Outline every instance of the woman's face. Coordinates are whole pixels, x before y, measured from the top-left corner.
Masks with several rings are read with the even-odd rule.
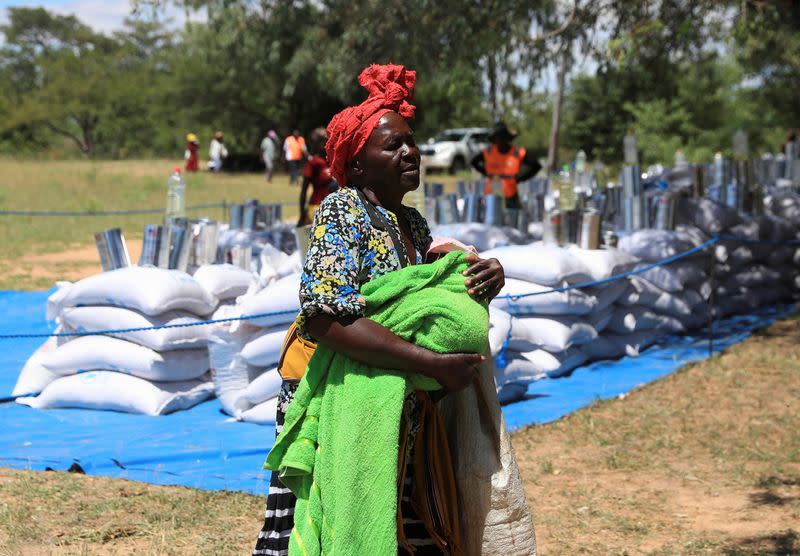
[[[388,112],[379,121],[365,144],[352,163],[352,176],[357,185],[368,186],[378,194],[384,193],[398,195],[402,195],[419,187],[420,152],[415,143],[413,134],[406,120],[395,112]]]

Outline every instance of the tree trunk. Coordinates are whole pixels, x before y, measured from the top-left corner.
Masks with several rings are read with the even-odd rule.
[[[497,70],[495,57],[495,53],[489,53],[487,60],[487,69],[489,85],[489,91],[491,110],[491,116],[492,122],[497,121],[498,117],[497,94]]]
[[[561,48],[561,57],[557,79],[557,88],[554,106],[553,107],[547,162],[547,169],[550,173],[556,170],[559,162],[558,157],[559,138],[562,108],[566,73],[570,55],[571,42],[564,42]]]

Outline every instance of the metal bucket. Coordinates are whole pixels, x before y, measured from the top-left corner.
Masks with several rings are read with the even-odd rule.
[[[452,224],[460,221],[460,217],[457,202],[457,196],[454,194],[448,194],[447,196],[436,198],[437,222],[440,224]]]
[[[120,228],[112,228],[95,234],[95,238],[103,270],[106,271],[130,266],[130,259],[124,237]]]
[[[483,214],[483,220],[485,224],[495,226],[501,226],[503,223],[503,198],[499,195],[483,195],[483,205],[484,209]]]
[[[259,219],[259,206],[256,201],[256,204],[245,204],[243,208],[242,223],[242,228],[248,230],[257,230]]]
[[[438,197],[444,194],[444,184],[440,183],[426,183],[424,187],[425,187],[425,195],[428,197]]]
[[[528,211],[524,209],[518,211],[518,213],[515,228],[521,232],[527,234],[529,226],[530,221]]]
[[[251,270],[252,252],[252,247],[249,245],[245,246],[235,245],[229,250],[230,263],[243,269],[249,271]]]
[[[242,229],[243,219],[244,205],[240,204],[235,204],[230,206],[229,219],[229,223],[230,229]]]
[[[465,201],[462,221],[464,222],[472,223],[481,221],[481,195],[472,193],[465,196],[463,201]]]
[[[138,266],[157,266],[158,260],[160,240],[162,233],[162,227],[154,224],[149,224],[144,226],[143,233],[143,240],[141,256],[138,262]]]
[[[560,211],[558,209],[547,212],[543,221],[543,241],[545,244],[558,245],[561,237],[562,220],[562,216]]]
[[[201,220],[193,225],[193,242],[192,255],[190,258],[190,264],[197,267],[215,263],[217,259],[219,232],[219,226],[217,222],[209,220]]]
[[[508,208],[504,210],[503,221],[503,225],[507,227],[516,228],[519,215],[521,211],[518,209],[508,209]]]
[[[675,211],[677,199],[671,195],[661,195],[656,198],[655,228],[661,230],[674,230],[675,226]]]
[[[599,247],[601,218],[599,213],[592,209],[587,209],[581,215],[581,219],[578,237],[578,245],[583,249],[598,249]]]
[[[304,264],[307,252],[312,225],[304,225],[304,226],[300,226],[294,229],[294,232],[301,260],[301,264]]]

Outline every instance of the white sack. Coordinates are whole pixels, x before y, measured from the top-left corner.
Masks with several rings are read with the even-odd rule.
[[[242,421],[263,425],[275,425],[276,418],[278,398],[276,397],[263,402],[247,410],[240,413],[237,418]]]
[[[572,347],[560,353],[553,353],[540,349],[522,353],[522,358],[533,364],[538,371],[547,374],[548,377],[555,378],[565,375],[587,360],[586,354],[578,347]]]
[[[284,326],[280,326],[275,328],[267,329],[246,343],[242,349],[241,355],[245,362],[256,367],[270,367],[275,365],[279,360],[280,354],[286,335],[288,329]]]
[[[611,320],[616,309],[613,305],[611,305],[599,311],[595,311],[583,317],[596,331],[598,333],[602,332],[607,327]]]
[[[281,314],[248,319],[248,322],[261,327],[271,327],[283,324],[287,325],[293,322],[300,310],[299,294],[300,284],[300,274],[294,274],[285,277],[269,285],[257,293],[245,296],[240,301],[239,309],[242,316],[266,313],[281,313]]]
[[[679,197],[676,209],[676,222],[694,225],[707,234],[714,235],[724,231],[740,223],[741,219],[735,210],[711,199],[699,198]]]
[[[87,306],[63,309],[59,320],[67,329],[82,332],[94,332],[113,329],[147,328],[156,326],[197,323],[201,321],[197,317],[182,311],[169,311],[156,316],[148,316],[131,309],[109,306]],[[210,326],[204,325],[182,327],[119,333],[112,336],[142,345],[157,351],[163,351],[206,347]]]
[[[207,372],[209,368],[208,350],[204,349],[177,350],[160,353],[143,346],[123,340],[106,336],[84,336],[71,341],[52,351],[42,355],[40,362],[46,368],[57,375],[70,375],[81,372],[95,370],[106,370],[129,374],[148,380],[161,381],[184,381],[198,378]]]
[[[567,251],[575,257],[589,270],[592,280],[601,280],[633,269],[639,261],[637,258],[626,252],[615,248],[597,249],[594,250],[582,249],[576,246],[570,246]]]
[[[597,305],[597,299],[580,290],[570,290],[562,292],[553,292],[537,295],[516,298],[512,296],[550,290],[551,288],[511,278],[506,278],[504,287],[496,298],[492,301],[492,305],[513,315],[548,315],[587,314]]]
[[[699,281],[705,278],[705,268],[700,266],[699,261],[695,260],[681,260],[668,265],[655,267],[640,273],[634,276],[647,280],[662,290],[673,292],[680,292],[687,284]],[[636,268],[642,268],[647,265],[640,265]]]
[[[593,296],[597,299],[597,303],[593,308],[591,313],[601,312],[616,302],[627,290],[627,279],[621,279],[601,286],[595,286],[583,289],[586,294]]]
[[[159,315],[167,311],[182,310],[199,315],[206,315],[212,312],[217,304],[217,299],[210,294],[192,277],[181,271],[147,267],[132,266],[106,272],[86,278],[65,288],[64,293],[56,292],[60,301],[60,307],[71,307],[93,305],[110,305],[137,310],[148,315]]]
[[[489,310],[489,343],[491,355],[496,356],[501,350],[504,344],[508,338],[511,325],[511,315],[490,305]]]
[[[242,295],[246,293],[249,287],[255,280],[254,274],[237,266],[225,263],[227,264],[217,264],[203,265],[194,273],[194,277],[206,291],[220,300],[231,299]]]
[[[50,337],[31,355],[23,367],[19,375],[15,385],[11,393],[12,397],[38,394],[49,384],[60,376],[41,365],[41,358],[45,355],[57,349],[59,342],[57,337]]]
[[[634,276],[631,280],[632,287],[637,291],[639,300],[639,305],[656,310],[659,312],[680,317],[686,316],[691,313],[691,309],[680,295],[676,295],[667,291],[662,291],[648,281]]]
[[[275,367],[266,371],[252,381],[244,390],[241,394],[237,405],[246,409],[278,396],[283,380]]]
[[[578,283],[592,280],[588,267],[584,264],[568,250],[554,246],[537,243],[526,245],[515,245],[494,249],[481,253],[481,258],[497,258],[503,266],[505,276],[541,285],[550,286],[560,285],[564,282],[571,283]]]
[[[618,248],[646,262],[657,262],[692,249],[694,246],[691,241],[683,238],[678,233],[666,230],[657,230],[646,229],[636,231],[619,239]]]
[[[609,359],[615,359],[625,355],[625,347],[611,340],[604,336],[600,336],[591,342],[581,347],[581,351],[585,353],[589,361]]]
[[[781,279],[780,273],[774,269],[768,268],[763,265],[757,264],[752,265],[729,278],[725,281],[739,286],[752,287],[758,287],[767,286],[773,284]]]
[[[60,378],[48,385],[40,395],[34,398],[19,398],[17,402],[39,409],[62,408],[79,408],[101,410],[108,410],[157,416],[189,408],[213,396],[213,387],[211,383],[198,380],[178,382],[151,382],[134,376],[108,371],[93,371]]]
[[[250,366],[246,363],[241,355],[242,346],[254,335],[241,329],[236,332],[231,332],[224,330],[214,331],[209,338],[208,348],[211,373],[215,393],[221,404],[224,412],[237,417],[239,410],[237,403],[248,384],[258,376],[262,370]]]
[[[616,334],[626,334],[637,331],[654,329],[658,327],[661,322],[658,315],[651,311],[643,307],[637,306],[631,307],[620,307],[615,311],[607,328],[610,331]]]
[[[527,393],[528,384],[523,382],[509,382],[500,387],[497,392],[497,397],[500,404],[503,405],[509,404],[524,399]]]
[[[617,345],[619,350],[626,355],[633,357],[639,356],[642,351],[656,342],[661,335],[658,331],[652,330],[644,330],[626,334],[607,334],[606,338]]]
[[[511,337],[508,345],[510,349],[522,352],[535,350],[540,348],[552,352],[561,352],[573,345],[581,345],[591,341],[597,337],[597,331],[587,322],[578,317],[571,316],[534,317],[514,318],[511,324]]]
[[[523,357],[519,352],[514,352],[510,351],[506,353],[506,365],[502,368],[496,366],[494,372],[497,386],[501,387],[509,382],[532,382],[546,377],[547,376],[540,366]]]

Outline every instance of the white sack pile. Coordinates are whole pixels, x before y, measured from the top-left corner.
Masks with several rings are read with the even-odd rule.
[[[275,424],[277,400],[282,381],[277,369],[280,352],[288,329],[300,310],[299,301],[300,274],[292,274],[270,282],[264,287],[257,286],[245,295],[238,298],[236,306],[228,308],[231,316],[262,315],[242,321],[238,321],[214,331],[209,340],[210,359],[215,392],[221,403],[224,411],[238,420],[264,424]]]
[[[496,380],[501,403],[508,403],[524,396],[527,383],[545,377],[561,377],[591,358],[587,351],[605,332],[613,317],[613,304],[626,289],[627,280],[616,281],[584,288],[553,292],[549,290],[566,286],[604,280],[612,276],[632,269],[639,261],[634,257],[616,249],[589,251],[574,247],[566,249],[538,242],[533,244],[492,249],[481,254],[484,258],[497,258],[503,264],[506,275],[506,285],[490,307],[490,346],[496,358]],[[615,351],[611,356],[621,355]]]
[[[207,373],[209,369],[208,338],[210,327],[201,325],[153,330],[123,331],[109,335],[90,335],[71,338],[51,338],[28,360],[19,377],[13,395],[39,395],[19,398],[18,402],[37,408],[55,408],[68,407],[112,410],[157,415],[188,408],[212,396],[213,386]],[[167,324],[192,324],[211,315],[218,303],[218,298],[190,276],[182,272],[148,267],[129,267],[89,277],[74,284],[62,284],[48,301],[48,317],[57,321],[60,330],[70,332],[92,332],[150,327]]]

